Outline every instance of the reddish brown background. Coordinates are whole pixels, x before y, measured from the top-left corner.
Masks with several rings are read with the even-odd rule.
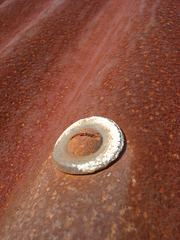
[[[178,230],[178,169],[179,165],[178,130],[178,98],[179,76],[178,72],[179,16],[179,1],[141,0],[83,0],[79,1],[67,0],[0,0],[0,51],[1,147],[0,174],[0,239],[45,239],[86,240],[166,239],[171,240],[180,238]],[[95,174],[83,176],[72,176],[58,171],[52,162],[51,156],[54,144],[61,133],[76,120],[94,115],[107,117],[115,121],[124,131],[127,143],[124,153],[117,162],[105,170]]]

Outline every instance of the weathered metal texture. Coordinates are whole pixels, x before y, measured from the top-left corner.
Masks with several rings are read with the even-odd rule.
[[[179,1],[124,0],[82,1],[19,1],[1,1],[0,9],[1,29],[0,69],[1,73],[1,149],[0,202],[2,213],[0,223],[1,228],[0,233],[1,239],[131,239],[178,239],[180,236],[178,232],[178,163],[179,159],[178,138],[178,89],[179,85],[178,74],[178,22]],[[107,117],[115,121],[124,131],[126,138],[126,148],[119,161],[108,168],[95,174],[83,176],[74,176],[62,173],[55,168],[51,158],[53,147],[59,135],[71,124],[79,119],[94,115]]]
[[[88,128],[90,129],[86,129],[80,130],[73,135],[70,139],[68,143],[68,149],[69,153],[74,155],[78,157],[81,156],[86,156],[96,152],[101,147],[103,139],[101,135],[98,131]]]

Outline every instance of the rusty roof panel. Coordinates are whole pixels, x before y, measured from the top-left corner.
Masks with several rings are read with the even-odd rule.
[[[19,1],[1,1],[0,9],[1,29],[0,55],[1,93],[1,170],[0,181],[1,239],[90,239],[94,240],[135,239],[176,239],[180,237],[178,230],[178,202],[179,140],[177,135],[178,123],[179,84],[178,73],[178,15],[179,5],[177,1],[142,1],[138,0],[70,1]],[[91,116],[102,116],[114,120],[122,129],[126,138],[126,145],[124,151],[116,162],[106,169],[94,174],[78,176],[61,173],[52,162],[52,153],[55,142],[63,131],[75,121]]]

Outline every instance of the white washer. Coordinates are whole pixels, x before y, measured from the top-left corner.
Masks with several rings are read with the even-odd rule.
[[[53,152],[53,158],[59,169],[64,172],[72,174],[87,174],[95,172],[100,170],[108,166],[112,162],[117,159],[124,146],[124,136],[122,131],[115,122],[107,118],[94,116],[92,117],[79,120],[66,129],[59,138],[56,143]],[[76,156],[68,152],[68,143],[71,137],[78,131],[83,129],[87,129],[89,128],[94,129],[100,133],[103,139],[102,145],[96,152],[91,154],[87,156]]]

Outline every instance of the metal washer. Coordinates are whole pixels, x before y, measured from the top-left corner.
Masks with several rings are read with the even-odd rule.
[[[53,158],[59,169],[63,172],[74,174],[87,174],[95,172],[107,167],[110,163],[116,159],[122,150],[124,146],[124,136],[121,130],[117,124],[113,121],[107,118],[94,116],[93,117],[82,119],[74,123],[64,131],[57,141],[54,148],[53,153]],[[91,128],[97,130],[101,134],[103,138],[103,142],[101,146],[97,152],[93,153],[88,156],[75,156],[68,152],[68,143],[73,134],[82,129],[86,129],[87,128]]]

